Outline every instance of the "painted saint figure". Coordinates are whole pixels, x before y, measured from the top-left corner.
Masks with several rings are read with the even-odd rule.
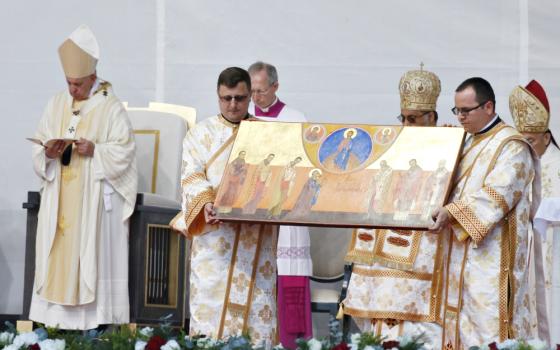
[[[247,175],[247,164],[245,160],[246,152],[244,151],[240,151],[237,158],[230,163],[227,170],[225,183],[226,189],[220,201],[221,205],[218,211],[222,213],[226,213],[231,212],[232,208]]]
[[[334,162],[335,166],[340,170],[346,170],[350,159],[353,144],[353,140],[356,135],[355,129],[348,129],[345,133],[344,138],[339,144]]]
[[[290,161],[288,165],[284,169],[280,178],[276,185],[271,197],[271,204],[268,213],[269,217],[279,217],[281,214],[283,205],[292,189],[295,181],[296,175],[296,169],[295,167],[297,163],[301,162],[302,158],[297,156],[294,160]]]
[[[389,166],[386,160],[382,160],[380,163],[380,168],[374,177],[374,179],[372,187],[373,189],[371,197],[368,208],[368,214],[370,218],[377,214],[381,214],[381,209],[386,198],[387,193],[389,189],[390,181],[393,173],[393,169]]]
[[[305,136],[306,141],[313,143],[319,141],[322,137],[324,133],[324,129],[323,129],[318,125],[314,125],[306,131]]]
[[[265,191],[265,188],[269,186],[272,175],[271,163],[275,156],[275,155],[271,153],[258,165],[251,179],[249,186],[253,191],[248,202],[244,206],[242,210],[243,214],[253,214],[256,212],[258,205],[262,199]]]
[[[425,201],[422,206],[424,210],[422,218],[425,220],[429,219],[432,212],[436,209],[439,204],[438,203],[443,197],[445,195],[444,191],[445,191],[447,181],[450,175],[449,171],[445,168],[446,160],[439,160],[438,167],[435,171],[426,182],[424,193],[425,193],[423,197]]]
[[[394,220],[406,220],[409,214],[409,211],[415,207],[417,195],[418,194],[417,187],[421,180],[423,173],[422,169],[417,163],[416,159],[411,159],[409,162],[409,168],[402,176],[397,189],[397,197],[395,201],[395,209]]]
[[[309,179],[307,181],[299,195],[292,209],[286,218],[303,218],[307,216],[311,213],[311,208],[316,204],[319,194],[321,187],[321,181],[322,173],[320,169],[313,169],[310,173]]]

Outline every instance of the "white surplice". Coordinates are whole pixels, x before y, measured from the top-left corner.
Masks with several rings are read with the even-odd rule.
[[[277,259],[278,276],[312,276],[312,264],[310,252],[310,245],[309,228],[304,226],[288,226],[284,225],[279,228]],[[284,105],[279,114],[275,117],[259,116],[255,114],[255,106],[252,102],[249,108],[249,112],[262,120],[284,122],[307,122],[303,113]],[[279,102],[278,98],[275,103]]]
[[[531,302],[536,304],[537,310],[545,310],[546,316],[546,327],[549,333],[551,344],[560,344],[560,150],[551,142],[541,157],[542,200],[535,218],[535,226],[543,237],[535,237],[535,244],[538,244],[539,238],[542,245],[542,268],[544,276],[544,286],[536,286],[536,291],[543,287],[545,298],[537,298]],[[539,329],[542,329],[542,319],[538,319]]]

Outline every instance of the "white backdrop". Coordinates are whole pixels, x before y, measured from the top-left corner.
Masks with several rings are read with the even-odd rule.
[[[560,25],[560,2],[552,0],[530,2],[526,0],[420,1],[393,0],[385,2],[365,0],[334,1],[318,0],[287,0],[279,1],[245,0],[200,1],[190,0],[109,0],[83,1],[72,0],[40,1],[3,1],[0,7],[0,77],[1,116],[3,140],[0,149],[0,314],[16,314],[21,312],[22,302],[25,229],[25,211],[20,208],[28,190],[35,190],[39,187],[30,163],[30,144],[23,139],[32,135],[48,98],[66,86],[56,50],[67,35],[82,22],[88,24],[96,34],[101,48],[101,58],[98,67],[99,76],[112,82],[118,97],[134,106],[145,106],[150,100],[189,105],[198,108],[199,120],[217,112],[215,85],[218,73],[225,67],[235,65],[246,67],[257,59],[274,63],[280,72],[280,97],[292,106],[305,112],[310,120],[327,122],[394,123],[399,110],[398,80],[406,70],[418,68],[420,62],[440,77],[443,86],[438,106],[442,122],[454,122],[449,110],[453,105],[453,91],[460,82],[471,76],[483,76],[493,84],[497,97],[497,111],[510,122],[507,97],[515,84],[526,84],[530,78],[537,78],[544,86],[550,99],[553,118],[553,129],[560,130],[556,111],[560,110]]]

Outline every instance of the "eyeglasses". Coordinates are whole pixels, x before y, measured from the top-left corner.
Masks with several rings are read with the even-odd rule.
[[[407,123],[414,124],[415,124],[417,119],[418,119],[422,118],[427,115],[432,111],[428,111],[418,116],[412,115],[404,116],[406,115],[401,114],[398,116],[397,117],[400,123],[404,123],[405,120],[409,122]]]
[[[472,111],[477,109],[486,104],[490,100],[487,100],[474,107],[470,108],[463,108],[453,107],[451,110],[453,114],[457,116],[459,115],[466,116]]]
[[[229,95],[225,95],[227,96],[219,96],[220,101],[229,103],[233,100],[239,103],[244,101],[250,96],[246,95],[233,95],[235,96]]]

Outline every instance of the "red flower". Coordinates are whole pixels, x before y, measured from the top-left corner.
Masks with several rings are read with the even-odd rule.
[[[493,343],[488,344],[489,349],[494,350],[498,350],[497,343],[495,342],[491,342]]]
[[[398,348],[400,344],[399,343],[398,341],[393,340],[391,341],[386,341],[382,343],[383,348],[387,350],[390,349],[394,348]]]
[[[556,350],[560,350],[560,344],[557,344],[556,346]]]
[[[341,343],[332,348],[331,350],[350,350],[350,349],[346,343],[345,342],[341,342]]]
[[[162,346],[166,344],[166,340],[161,337],[157,335],[153,335],[149,340],[145,348],[147,350],[160,350]]]
[[[30,345],[28,346],[27,350],[40,350],[40,347],[38,343],[34,343],[36,344]]]

